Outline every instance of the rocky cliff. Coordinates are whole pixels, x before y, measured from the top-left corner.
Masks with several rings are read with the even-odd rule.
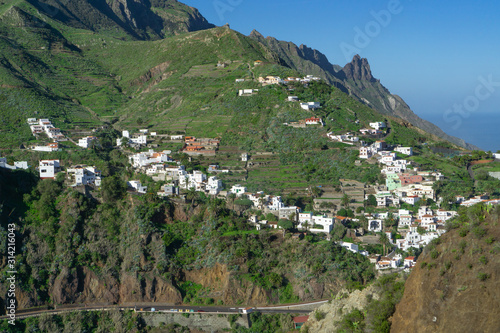
[[[419,258],[417,264],[406,282],[404,295],[394,314],[391,332],[430,332],[498,332],[500,327],[500,290],[497,285],[500,274],[500,220],[499,209],[490,214],[476,208],[463,217],[463,223],[441,237],[440,241],[427,247],[424,254]]]

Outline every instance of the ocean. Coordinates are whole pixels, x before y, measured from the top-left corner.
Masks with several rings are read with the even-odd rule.
[[[500,113],[488,112],[490,113],[473,113],[467,118],[461,118],[455,114],[447,119],[441,114],[429,114],[419,115],[420,117],[433,123],[439,127],[445,132],[450,135],[458,137],[463,139],[467,142],[487,151],[496,152],[500,150]]]

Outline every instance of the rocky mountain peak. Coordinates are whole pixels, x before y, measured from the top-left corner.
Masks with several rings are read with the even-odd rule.
[[[249,36],[251,38],[258,39],[265,38],[261,33],[254,29],[254,31],[253,29]]]
[[[357,53],[353,58],[353,60],[344,67],[342,71],[347,79],[356,80],[364,80],[372,82],[376,82],[377,81],[373,76],[371,72],[370,66],[366,58],[361,58]]]

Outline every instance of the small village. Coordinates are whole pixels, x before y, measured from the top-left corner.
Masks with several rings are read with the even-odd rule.
[[[140,150],[136,153],[129,153],[128,160],[136,175],[145,174],[155,182],[161,182],[161,189],[155,194],[162,198],[178,198],[185,200],[186,191],[194,191],[227,200],[244,200],[250,203],[248,213],[248,222],[258,230],[291,228],[286,222],[292,222],[293,229],[301,231],[293,236],[301,238],[307,232],[322,235],[329,241],[336,224],[347,226],[353,223],[360,226],[364,220],[364,227],[356,228],[354,237],[358,242],[339,241],[340,245],[352,252],[368,257],[378,270],[395,269],[411,269],[415,263],[416,255],[403,257],[401,253],[415,253],[445,232],[445,222],[456,215],[456,211],[439,209],[442,198],[436,198],[433,183],[446,178],[437,170],[421,170],[403,157],[413,155],[413,147],[391,146],[381,139],[367,145],[361,137],[349,132],[342,134],[326,133],[330,140],[359,148],[359,165],[363,160],[378,164],[386,183],[368,187],[362,184],[362,200],[373,203],[376,212],[347,217],[336,214],[329,210],[325,211],[319,199],[315,201],[314,211],[304,211],[298,206],[286,206],[279,195],[269,195],[263,191],[249,192],[244,185],[236,184],[227,189],[217,174],[230,172],[216,164],[208,166],[207,173],[197,170],[188,172],[181,162],[173,159],[171,150],[155,151],[150,140],[164,136],[143,128],[134,133],[124,129],[116,142],[116,148]],[[65,184],[72,187],[89,186],[98,189],[101,185],[102,177],[101,172],[95,166],[79,165],[62,166],[60,160],[39,160],[37,168],[40,179],[56,179],[59,173],[64,173]],[[89,149],[98,142],[97,136],[85,136],[74,141],[68,138],[47,119],[28,118],[27,122],[34,136],[45,135],[52,141],[44,146],[32,146],[32,151],[51,152],[60,151],[59,142],[70,140],[83,149]],[[183,145],[179,152],[194,158],[201,156],[216,156],[220,143],[219,138],[200,138],[184,135],[166,135],[167,139]],[[388,249],[382,253],[370,253],[358,244],[368,235],[384,235]],[[318,78],[311,76],[283,80],[279,77],[269,76],[258,80],[262,85],[281,84],[298,81],[305,84]],[[499,204],[500,200],[489,200],[487,195],[470,198],[456,197],[456,203],[467,207],[481,202],[489,204]],[[369,123],[370,128],[362,128],[359,135],[382,136],[387,128],[385,121]],[[313,126],[324,126],[323,119],[313,116],[283,125],[298,128]],[[137,179],[131,179],[126,182],[130,192],[140,195],[148,194],[148,188]],[[29,168],[27,161],[17,161],[9,165],[6,158],[0,158],[0,167],[13,170]],[[300,102],[298,106],[305,110],[315,110],[322,107],[318,102]],[[258,93],[257,89],[244,89],[238,92],[238,96],[249,96]],[[402,205],[413,206],[422,201],[416,214],[408,209],[401,209]],[[424,204],[429,200],[436,203],[437,210]],[[243,153],[240,161],[247,162],[249,157],[248,153]],[[288,102],[299,102],[296,96],[289,96]],[[347,201],[342,206],[349,209]],[[344,196],[349,197],[348,192],[344,191]],[[391,224],[385,221],[396,221]]]

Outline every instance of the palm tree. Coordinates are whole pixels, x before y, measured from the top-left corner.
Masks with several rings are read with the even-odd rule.
[[[389,240],[386,234],[387,233],[381,233],[379,236],[379,242],[382,246],[383,244],[383,254],[385,257],[386,253],[386,246]]]
[[[344,194],[341,200],[342,205],[347,209],[349,208],[350,198],[347,194]]]

